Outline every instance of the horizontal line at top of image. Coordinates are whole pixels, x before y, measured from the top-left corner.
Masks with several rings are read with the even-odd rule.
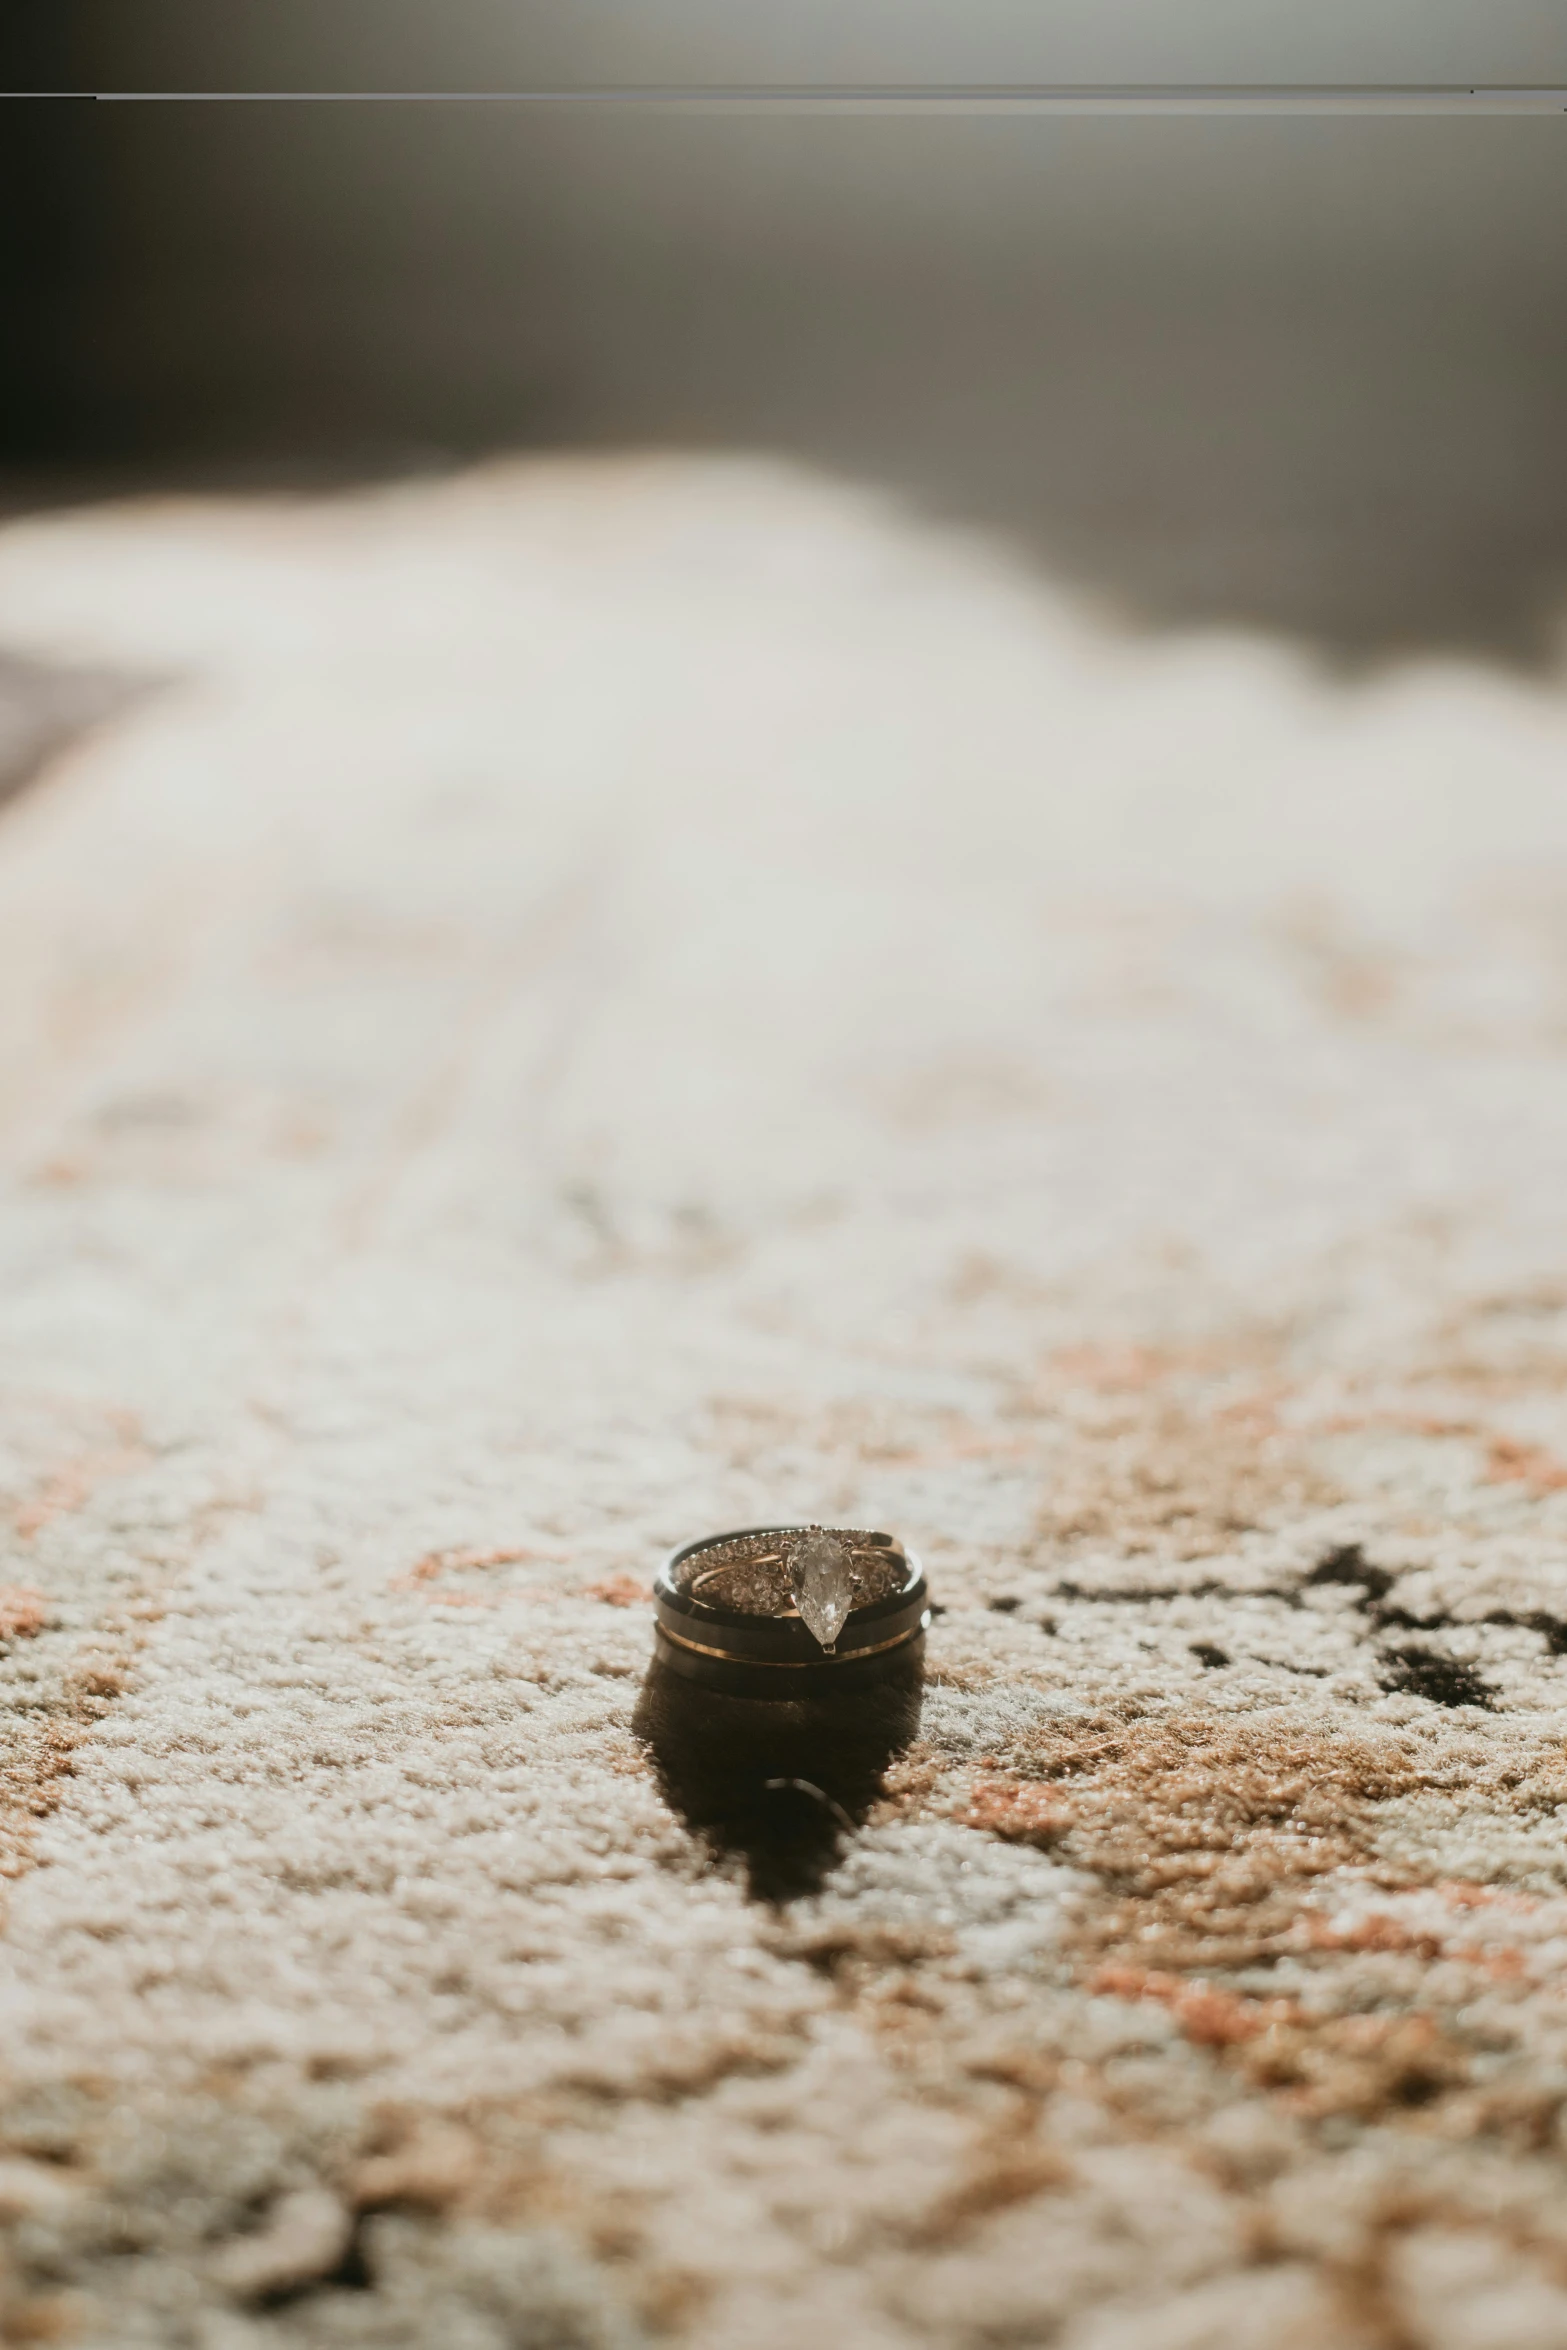
[[[539,107],[704,112],[1072,114],[1307,115],[1498,115],[1567,113],[1567,86],[1406,85],[1034,84],[865,84],[820,85],[596,85],[504,90],[140,90],[16,92],[15,96],[121,103],[190,103],[489,104]]]

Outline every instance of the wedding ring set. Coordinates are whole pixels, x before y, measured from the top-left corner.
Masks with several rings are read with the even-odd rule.
[[[673,1551],[656,1579],[654,1599],[659,1651],[666,1665],[687,1678],[727,1685],[742,1694],[792,1695],[854,1685],[908,1670],[917,1662],[930,1618],[926,1581],[918,1558],[888,1532],[812,1525],[749,1527],[702,1538]]]

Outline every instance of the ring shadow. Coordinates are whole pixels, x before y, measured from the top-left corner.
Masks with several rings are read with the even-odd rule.
[[[815,1893],[885,1790],[885,1771],[918,1734],[924,1678],[918,1662],[871,1688],[785,1700],[741,1696],[685,1679],[655,1654],[645,1677],[633,1718],[633,1731],[649,1747],[664,1800],[719,1860],[737,1859],[744,1868],[748,1898],[775,1906]]]

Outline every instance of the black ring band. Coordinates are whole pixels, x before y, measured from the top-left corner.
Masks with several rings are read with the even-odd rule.
[[[808,1527],[783,1525],[745,1528],[700,1538],[673,1551],[653,1586],[661,1652],[673,1669],[701,1679],[718,1677],[728,1668],[742,1667],[753,1686],[776,1685],[772,1693],[783,1695],[848,1679],[857,1682],[889,1665],[901,1667],[909,1663],[929,1624],[926,1581],[918,1558],[888,1535],[876,1534],[859,1538],[902,1566],[902,1574],[894,1591],[848,1613],[832,1652],[825,1652],[806,1624],[795,1614],[773,1615],[719,1605],[681,1588],[681,1568],[697,1553],[759,1536],[807,1534]]]

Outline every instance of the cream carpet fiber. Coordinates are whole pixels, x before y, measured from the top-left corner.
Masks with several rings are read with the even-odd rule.
[[[8,1879],[0,2015],[0,2334],[107,2350],[597,2350],[668,2339],[701,2350],[1563,2350],[1567,2327],[1567,691],[1449,666],[1342,683],[1256,642],[1122,637],[979,547],[937,537],[842,489],[760,465],[657,461],[527,467],[323,504],[155,505],[16,524],[0,537],[0,641],[17,659],[153,681],[0,818],[0,1849]],[[809,1711],[683,1700],[649,1673],[648,1581],[664,1544],[774,1515],[894,1526],[922,1549],[939,1603],[923,1697]]]

